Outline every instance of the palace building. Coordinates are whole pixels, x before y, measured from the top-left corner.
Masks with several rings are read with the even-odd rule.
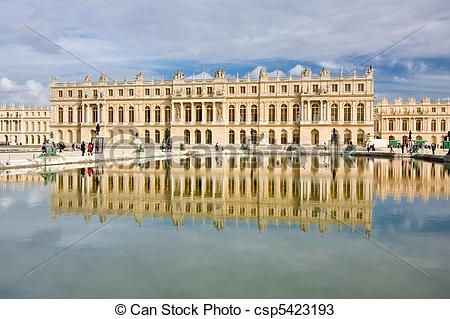
[[[387,140],[397,140],[406,145],[409,141],[409,132],[411,131],[411,141],[425,140],[429,143],[442,144],[450,128],[450,100],[440,101],[431,101],[428,97],[424,97],[419,103],[414,97],[410,97],[407,102],[403,101],[401,97],[397,97],[392,104],[385,97],[377,104],[374,110],[375,116],[375,136]]]
[[[23,105],[14,106],[16,105],[0,105],[0,144],[23,145],[37,145],[42,143],[50,137],[50,109],[47,107],[27,107]]]
[[[418,140],[441,144],[450,129],[450,101],[432,101],[426,96],[419,102],[412,96],[405,102],[399,97],[392,103],[385,98],[374,101],[374,69],[370,67],[362,74],[332,75],[329,69],[324,69],[315,77],[309,68],[303,70],[300,76],[270,76],[264,68],[260,69],[258,78],[234,76],[229,78],[223,70],[216,71],[214,77],[186,78],[181,71],[176,71],[172,80],[145,80],[140,72],[133,81],[109,81],[103,74],[96,83],[88,75],[82,83],[58,82],[54,76],[51,80],[50,107],[44,108],[17,106],[0,106],[0,143],[15,145],[41,144],[49,138],[70,144],[89,141],[96,135],[95,130],[97,122],[100,126],[100,136],[110,143],[129,143],[137,137],[146,144],[161,144],[167,137],[171,137],[174,145],[213,145],[217,143],[224,146],[247,144],[256,144],[261,146],[295,144],[307,146],[330,144],[334,131],[337,144],[342,145],[351,142],[361,146],[375,138],[409,143],[409,131],[413,142]]]
[[[373,68],[369,67],[361,76],[354,72],[350,75],[340,74],[332,77],[329,69],[323,69],[318,76],[313,76],[310,69],[305,68],[300,76],[270,77],[265,69],[261,69],[258,78],[244,77],[228,77],[223,70],[218,70],[212,78],[186,78],[182,72],[176,70],[172,80],[145,80],[140,72],[133,81],[109,81],[103,74],[96,83],[88,75],[82,83],[63,83],[52,77],[50,102],[51,114],[51,126],[56,138],[67,143],[89,141],[95,134],[96,123],[100,124],[101,130],[100,135],[110,142],[132,140],[137,136],[145,143],[160,143],[167,137],[171,137],[174,144],[232,145],[248,144],[271,145],[297,144],[308,145],[329,144],[334,130],[339,145],[350,141],[363,146],[367,139],[374,136],[374,124],[373,111],[374,105]]]

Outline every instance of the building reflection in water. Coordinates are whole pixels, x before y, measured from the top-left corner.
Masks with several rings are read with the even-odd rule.
[[[79,171],[66,171],[57,175],[56,182],[51,185],[51,205],[53,218],[69,214],[83,214],[86,221],[90,221],[93,215],[97,215],[103,223],[108,217],[120,214],[133,215],[138,225],[146,218],[170,218],[178,229],[182,227],[185,221],[190,220],[195,224],[210,220],[216,229],[223,229],[226,224],[249,224],[256,223],[261,232],[271,225],[277,227],[282,224],[308,231],[312,225],[317,225],[320,232],[325,232],[330,225],[334,224],[341,228],[347,226],[354,228],[360,226],[366,234],[370,235],[371,229],[373,193],[373,163],[364,159],[359,159],[355,162],[346,163],[343,159],[326,157],[312,157],[304,163],[293,161],[286,157],[250,157],[202,157],[186,158],[178,161],[166,160],[147,162],[145,166],[126,169],[120,169],[113,167],[104,167]]]
[[[146,218],[156,218],[171,219],[176,228],[182,227],[185,222],[200,223],[211,222],[219,231],[229,224],[256,224],[262,232],[270,225],[277,227],[282,224],[308,231],[314,224],[323,233],[332,224],[341,229],[348,226],[352,229],[359,227],[370,237],[372,222],[372,211],[374,198],[412,201],[418,198],[425,202],[432,198],[450,198],[449,168],[443,165],[411,160],[399,160],[329,157],[316,156],[303,158],[304,162],[298,159],[280,156],[238,157],[196,157],[177,160],[160,160],[147,162],[141,167],[125,168],[101,167],[64,171],[55,176],[33,175],[0,176],[1,187],[23,187],[28,184],[50,180],[52,217],[81,214],[88,223],[96,214],[102,223],[110,217],[122,214],[133,217],[139,225]]]

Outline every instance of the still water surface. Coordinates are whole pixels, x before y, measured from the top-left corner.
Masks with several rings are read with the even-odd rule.
[[[26,174],[0,175],[0,298],[314,298],[450,298],[450,169],[442,165],[414,161],[317,157],[294,159],[279,156],[274,158],[230,157],[153,161],[129,168],[104,167]],[[81,239],[79,243],[53,259],[49,259]]]

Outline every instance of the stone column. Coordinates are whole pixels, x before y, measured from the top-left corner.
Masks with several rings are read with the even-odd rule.
[[[311,122],[312,118],[311,105],[309,99],[307,102],[307,116],[306,120]]]

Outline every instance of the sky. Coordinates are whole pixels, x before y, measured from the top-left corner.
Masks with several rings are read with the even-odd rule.
[[[82,81],[87,74],[96,80],[100,74],[65,51],[69,52],[114,80],[133,79],[136,73],[142,72],[145,79],[164,77],[171,80],[174,71],[180,69],[188,76],[209,76],[219,68],[225,69],[227,74],[245,76],[247,72],[255,74],[262,65],[270,72],[296,73],[304,67],[310,67],[316,75],[324,67],[329,67],[335,75],[342,69],[347,72],[373,58],[371,62],[357,70],[361,73],[371,63],[375,68],[375,89],[377,98],[386,97],[390,98],[414,96],[420,100],[423,96],[446,99],[450,96],[450,4],[449,0],[373,1],[360,0],[356,2],[345,1],[261,0],[149,0],[145,1],[55,0],[36,1],[22,0],[8,1],[0,0],[0,104],[21,103],[44,106],[48,104],[50,76],[54,75],[61,81]],[[25,26],[38,32],[60,46],[54,45]],[[399,43],[398,41],[423,26],[420,30]],[[392,46],[392,48],[379,55],[382,50]]]

